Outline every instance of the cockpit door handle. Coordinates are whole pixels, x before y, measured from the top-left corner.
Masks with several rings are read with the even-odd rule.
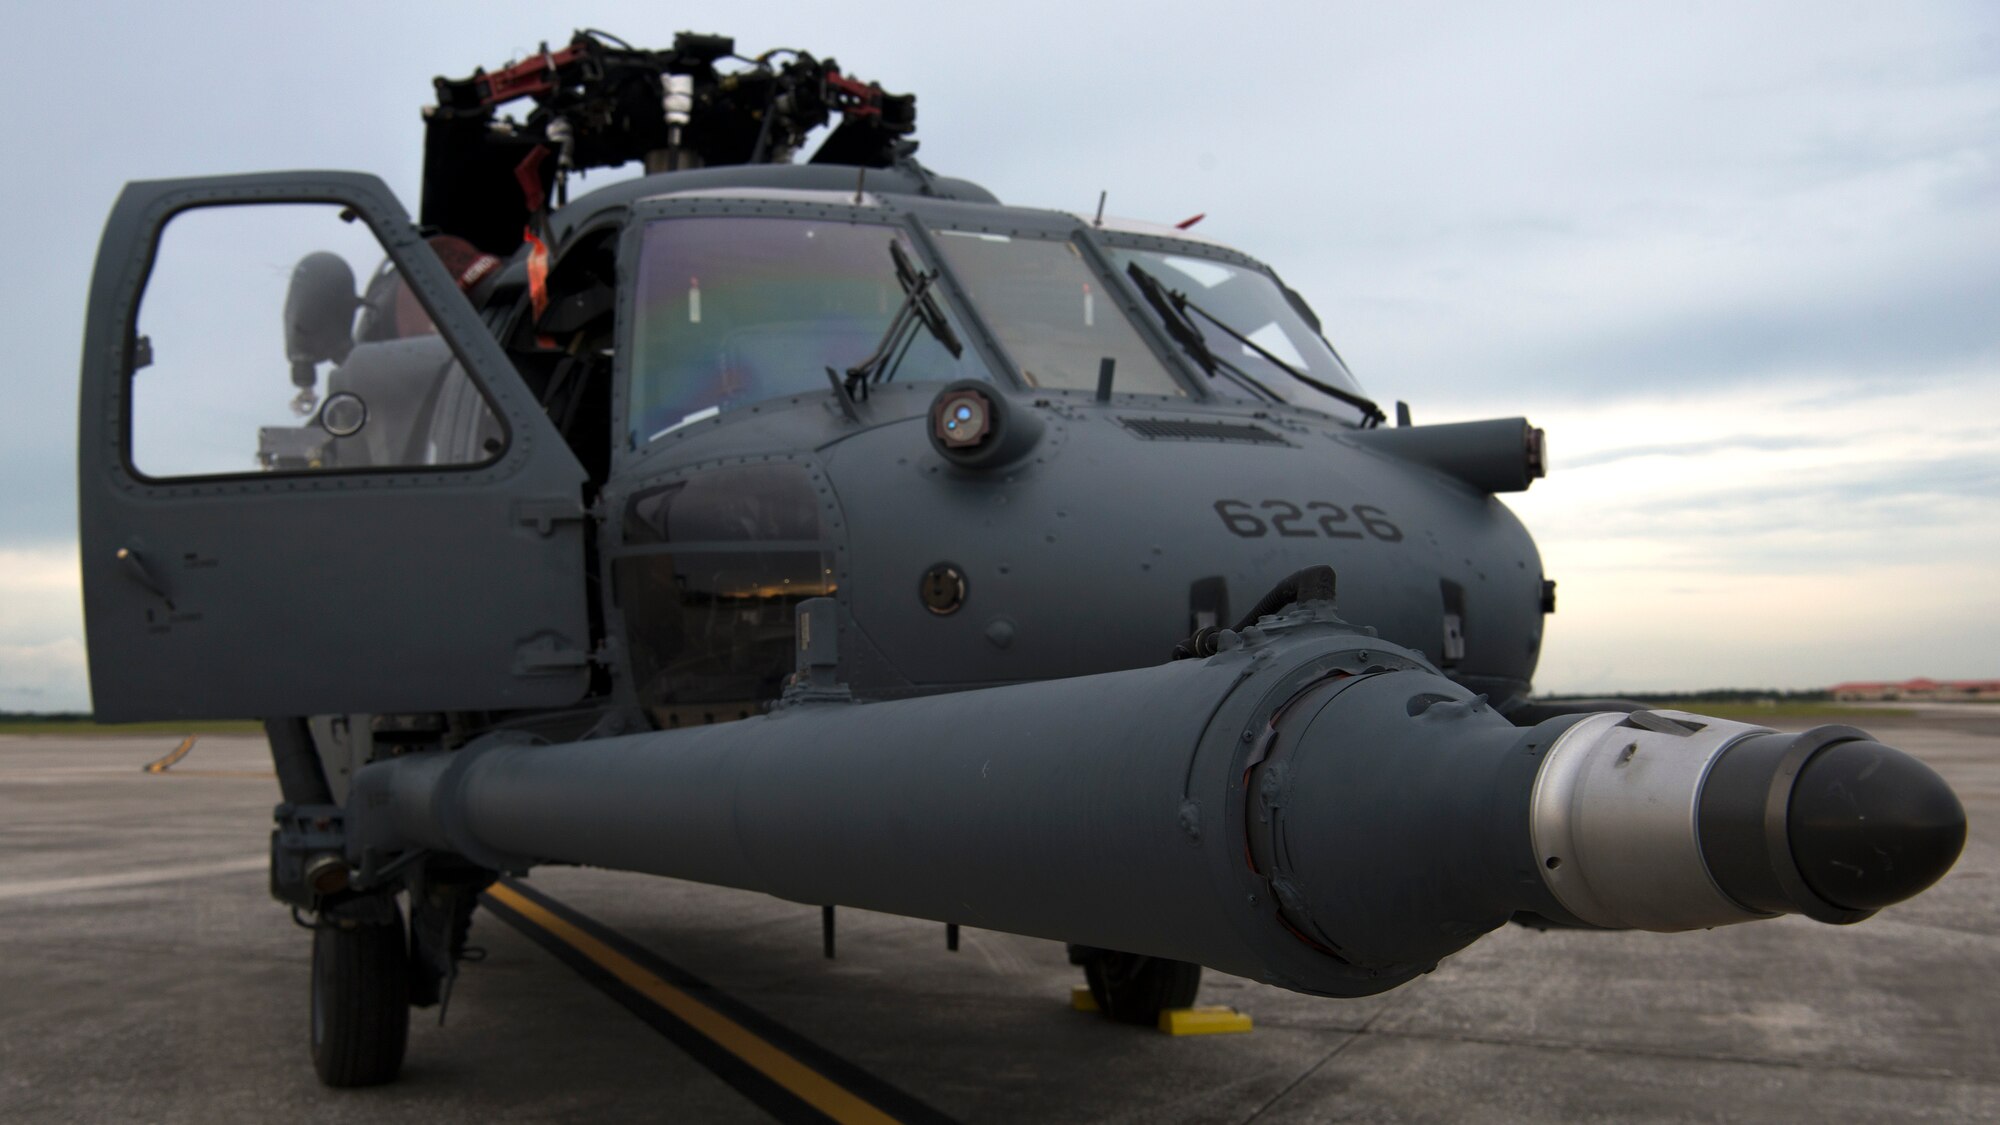
[[[137,551],[126,547],[120,547],[115,554],[123,571],[136,582],[166,602],[170,610],[172,607],[172,600],[165,587],[153,574]]]

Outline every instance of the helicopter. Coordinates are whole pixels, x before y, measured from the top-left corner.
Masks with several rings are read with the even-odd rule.
[[[1261,261],[1177,226],[1010,204],[915,160],[915,102],[800,50],[740,57],[731,38],[683,32],[663,51],[583,30],[562,48],[434,86],[418,216],[366,173],[305,171],[128,183],[109,216],[91,286],[80,381],[80,537],[92,692],[100,719],[262,718],[279,780],[270,890],[313,930],[311,1058],[328,1086],[376,1085],[399,1073],[410,1012],[449,995],[480,895],[500,874],[565,863],[657,874],[1064,941],[1106,1015],[1140,1025],[1193,1001],[1204,965],[1319,996],[1365,996],[1407,983],[1502,924],[1679,931],[1794,914],[1849,924],[1920,892],[1949,870],[1965,840],[1964,809],[1933,770],[1850,726],[1793,732],[1615,701],[1537,701],[1530,686],[1556,593],[1529,534],[1499,498],[1546,475],[1546,436],[1521,417],[1422,426],[1367,397],[1306,302]],[[644,174],[571,196],[585,171],[635,163]]]

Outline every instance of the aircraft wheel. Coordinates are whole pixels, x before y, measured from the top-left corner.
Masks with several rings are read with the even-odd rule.
[[[400,913],[392,904],[389,924],[346,924],[325,918],[315,927],[311,987],[311,1049],[315,1071],[323,1084],[333,1087],[369,1086],[392,1081],[398,1074],[407,1043],[409,1008],[409,976],[407,947]]]
[[[1201,965],[1104,949],[1085,963],[1085,975],[1092,995],[1102,1012],[1117,1021],[1148,1026],[1156,1025],[1161,1011],[1191,1006],[1199,989]]]

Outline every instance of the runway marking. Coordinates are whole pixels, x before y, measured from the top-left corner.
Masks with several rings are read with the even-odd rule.
[[[769,1019],[615,932],[513,879],[503,879],[488,890],[482,900],[489,910],[560,959],[781,1121],[890,1122],[951,1122],[944,1114]]]
[[[199,737],[195,735],[188,735],[175,749],[165,756],[144,766],[144,772],[156,774],[165,772],[187,755],[191,751]]]
[[[0,882],[0,901],[74,892],[122,888],[260,870],[268,867],[268,856],[254,856],[208,863],[62,878]]]

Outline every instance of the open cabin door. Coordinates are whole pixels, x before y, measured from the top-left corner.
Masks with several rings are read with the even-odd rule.
[[[79,435],[80,539],[94,710],[105,720],[532,708],[569,704],[587,690],[590,639],[585,576],[584,472],[458,288],[464,262],[449,270],[380,179],[357,173],[306,172],[128,184],[113,210],[99,250],[85,331]]]

